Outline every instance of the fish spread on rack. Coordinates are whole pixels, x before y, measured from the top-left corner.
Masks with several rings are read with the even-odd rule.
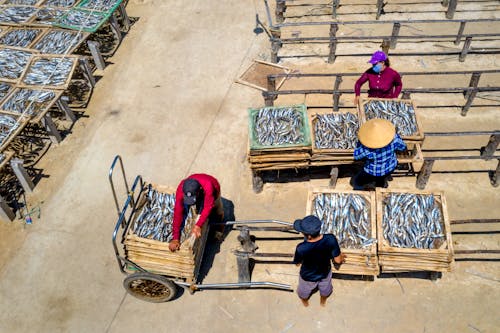
[[[364,106],[365,116],[366,114],[366,121],[374,118],[379,118],[388,120],[392,122],[396,128],[397,133],[402,136],[410,136],[416,134],[418,131],[415,111],[411,103],[403,101],[398,101],[384,100],[380,101],[376,100],[369,100]]]
[[[383,217],[382,224],[384,237],[392,247],[406,248],[433,249],[440,247],[445,242],[446,238],[443,223],[443,218],[440,205],[432,194],[427,195],[421,194],[399,193],[390,193],[383,201]]]
[[[262,108],[254,115],[254,136],[260,145],[271,146],[277,146],[287,144],[298,144],[304,141],[304,137],[303,130],[304,126],[302,113],[292,107],[287,108]]]
[[[52,102],[56,95],[53,91],[45,90],[37,90],[22,88],[18,88],[13,94],[8,97],[6,101],[2,106],[3,110],[9,111],[30,116],[35,116],[40,112],[45,111],[49,104]]]
[[[28,85],[48,85],[55,86],[64,85],[67,81],[71,72],[73,65],[76,60],[73,58],[60,58],[38,58],[32,61],[28,68],[26,74],[22,80],[22,82]]]
[[[358,116],[349,112],[346,113],[315,114],[314,127],[315,147],[319,149],[355,149],[358,138],[357,140],[357,134],[359,126]]]
[[[318,217],[322,222],[321,234],[334,234],[339,242],[340,247],[345,248],[357,249],[364,248],[376,242],[376,239],[371,237],[372,230],[370,216],[370,203],[363,195],[348,193],[321,193],[316,195],[313,201],[313,209],[312,214]]]

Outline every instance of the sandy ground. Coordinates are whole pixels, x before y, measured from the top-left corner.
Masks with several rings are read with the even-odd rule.
[[[265,15],[260,1],[193,1],[135,0],[128,4],[128,15],[139,18],[102,74],[88,107],[63,142],[51,148],[37,166],[46,175],[27,198],[31,205],[41,205],[42,215],[29,227],[18,221],[0,224],[0,332],[167,332],[171,331],[212,332],[296,332],[332,329],[348,332],[495,332],[499,330],[500,270],[497,262],[457,262],[454,271],[433,282],[425,277],[386,277],[371,281],[334,279],[335,291],[326,308],[319,308],[318,295],[313,295],[310,308],[303,308],[295,294],[268,290],[204,291],[190,295],[186,293],[172,302],[160,304],[145,303],[127,295],[121,285],[123,278],[116,264],[111,243],[116,214],[107,178],[109,165],[117,153],[123,157],[129,181],[139,174],[149,181],[174,187],[184,177],[197,171],[215,175],[222,185],[223,196],[234,202],[236,219],[276,218],[289,221],[304,215],[308,189],[329,184],[327,179],[288,183],[266,183],[263,192],[257,195],[252,191],[250,170],[246,162],[247,132],[246,108],[263,104],[260,92],[233,82],[252,59],[269,57],[269,45],[264,35],[253,35],[255,12]],[[445,190],[451,219],[500,217],[500,191],[491,186],[485,173],[457,174],[432,174],[427,190]],[[424,127],[436,130],[499,129],[497,112],[471,112],[465,119],[453,110],[423,113]],[[237,282],[236,262],[231,251],[237,246],[236,232],[231,232],[219,248],[204,282]],[[253,279],[296,284],[298,269],[290,265],[261,265],[255,268]],[[329,66],[320,60],[306,63],[289,60],[285,65],[323,69],[329,72],[342,69],[345,64],[341,61]],[[261,241],[261,249],[293,253],[293,244]],[[391,183],[391,188],[414,190],[415,178],[399,178]],[[497,249],[500,241],[485,236],[474,245]],[[455,246],[471,247],[464,236],[455,240]],[[339,189],[349,189],[348,179],[342,178],[337,185]],[[494,162],[482,162],[481,167],[495,168]],[[353,70],[365,68],[364,59]],[[455,61],[456,69],[465,66]]]

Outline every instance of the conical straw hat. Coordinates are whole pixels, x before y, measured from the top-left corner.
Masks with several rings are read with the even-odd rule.
[[[393,139],[395,135],[395,128],[393,124],[389,121],[384,119],[379,119],[375,118],[368,121],[361,126],[358,132],[358,137],[360,142],[366,147],[375,149],[384,147],[388,145]]]

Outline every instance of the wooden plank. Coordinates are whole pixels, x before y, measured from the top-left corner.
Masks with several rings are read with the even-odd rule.
[[[268,75],[275,74],[287,74],[291,73],[291,69],[272,63],[256,59],[254,59],[253,62],[236,81],[238,83],[249,86],[262,91],[268,91],[267,84],[267,79]],[[276,83],[276,91],[280,88],[286,79],[286,77],[281,77]]]

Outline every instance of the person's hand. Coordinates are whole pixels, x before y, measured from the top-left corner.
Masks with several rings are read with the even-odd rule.
[[[169,250],[173,252],[179,249],[180,248],[180,244],[179,240],[173,240],[169,243],[168,247],[169,245]]]
[[[343,253],[342,252],[339,256],[335,257],[333,261],[334,261],[334,266],[337,271],[339,269],[341,264],[345,263],[346,259],[346,255]]]
[[[355,96],[354,101],[354,105],[357,106],[359,102],[360,96]]]
[[[193,235],[197,238],[201,237],[201,228],[199,226],[195,225],[194,225],[192,229],[192,235]]]

